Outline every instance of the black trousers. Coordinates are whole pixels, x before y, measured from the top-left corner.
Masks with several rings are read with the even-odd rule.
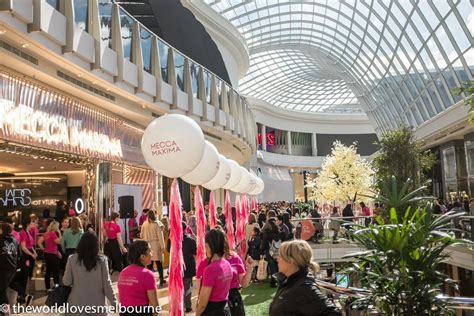
[[[45,286],[47,290],[51,288],[50,281],[51,276],[53,277],[54,283],[55,284],[59,284],[60,282],[60,267],[61,259],[55,254],[48,253],[44,253],[45,265],[46,265],[45,280]]]
[[[229,294],[228,301],[229,309],[230,307],[231,316],[245,316],[245,312],[244,305],[239,289],[235,288],[231,289],[230,288]]]
[[[20,287],[26,291],[28,282],[28,279],[32,277],[35,264],[35,259],[27,254],[23,253],[21,257],[20,264],[21,271],[20,272],[19,276],[20,278],[19,283]],[[33,252],[32,248],[30,251]]]
[[[106,243],[105,244],[104,251],[105,255],[109,258],[109,261],[111,266],[111,270],[121,272],[123,268],[123,258],[118,241],[117,239],[107,239]]]
[[[11,282],[15,276],[16,270],[16,268],[12,268],[11,271],[2,271],[0,272],[1,276],[0,281],[0,306],[4,304],[9,304],[7,293],[7,290]]]
[[[184,307],[187,309],[191,309],[192,307],[192,283],[193,279],[192,277],[190,278],[183,278],[184,292]]]
[[[160,261],[152,261],[148,268],[149,269],[153,271],[153,264],[156,263],[159,276],[160,280],[160,284],[162,284],[164,280],[164,275],[162,262]]]
[[[226,301],[214,302],[209,301],[202,315],[205,316],[231,316],[230,311]]]

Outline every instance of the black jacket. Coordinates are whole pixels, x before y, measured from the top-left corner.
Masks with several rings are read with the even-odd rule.
[[[297,316],[317,316],[321,315],[332,316],[340,316],[341,314],[334,304],[327,300],[320,291],[313,276],[306,270],[300,270],[300,271],[292,275],[281,283],[270,306],[270,316],[284,316],[288,315]]]
[[[183,256],[185,267],[184,273],[183,276],[185,278],[191,278],[195,276],[196,274],[196,265],[195,258],[197,250],[196,241],[186,234],[184,234],[182,245],[183,249]]]
[[[254,236],[256,237],[252,237],[248,242],[248,255],[254,260],[260,260],[260,245],[261,241],[260,236]]]
[[[197,248],[196,241],[187,234],[185,232],[183,235],[182,248],[184,265],[184,271],[183,278],[193,278],[196,274],[196,266],[195,257],[197,252]],[[171,239],[168,239],[167,250],[170,254],[171,250]]]
[[[260,250],[262,255],[266,254],[270,249],[270,244],[271,246],[272,241],[277,241],[281,240],[281,234],[274,218],[270,218],[265,224],[262,231],[261,238]]]
[[[17,241],[13,236],[9,235],[0,235],[0,274],[3,275],[4,273],[15,272],[19,261],[20,255],[20,250],[19,245]]]

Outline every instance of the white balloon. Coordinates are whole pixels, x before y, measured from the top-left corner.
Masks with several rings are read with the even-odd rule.
[[[169,114],[158,118],[151,122],[146,129],[142,138],[141,146],[142,152],[146,162],[152,169],[165,176],[170,178],[174,178],[182,176],[190,172],[198,165],[202,158],[205,146],[205,141],[203,133],[198,124],[190,118],[183,115],[175,114]]]
[[[241,166],[240,165],[240,169],[242,174],[241,178],[239,182],[232,190],[235,192],[241,193],[245,193],[245,190],[249,185],[251,178],[250,179],[250,174],[247,170],[247,169]]]
[[[264,189],[264,183],[262,179],[261,178],[257,178],[257,183],[256,187],[251,193],[251,195],[258,195],[262,193]]]
[[[219,169],[219,154],[217,150],[213,144],[208,141],[205,141],[205,149],[200,163],[196,167],[196,168],[189,173],[181,177],[185,181],[193,185],[201,185],[210,181],[217,173]]]
[[[208,182],[204,184],[202,184],[202,186],[209,190],[215,190],[221,188],[230,180],[231,172],[231,167],[228,161],[223,155],[219,154],[218,153],[219,161],[219,167],[218,171],[214,177]]]
[[[248,186],[244,189],[244,193],[251,194],[251,193],[257,186],[257,178],[252,172],[248,175],[250,176],[250,180]]]
[[[232,190],[233,192],[233,189],[239,182],[241,178],[242,174],[240,167],[237,162],[231,159],[227,159],[231,167],[231,175],[229,181],[222,187],[225,189]]]

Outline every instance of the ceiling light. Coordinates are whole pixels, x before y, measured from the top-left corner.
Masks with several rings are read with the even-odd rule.
[[[22,43],[22,48],[26,48],[30,46],[29,45],[28,43],[24,43],[23,45]]]
[[[82,74],[78,74],[76,75],[80,78],[82,78]]]
[[[0,29],[0,35],[2,35],[6,34],[7,31],[4,29]]]
[[[40,166],[40,169],[44,169],[45,167],[44,166]]]

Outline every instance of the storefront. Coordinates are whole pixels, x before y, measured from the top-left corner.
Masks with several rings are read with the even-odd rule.
[[[9,212],[19,211],[23,214],[35,213],[39,216],[54,216],[57,200],[68,201],[68,209],[73,208],[77,215],[84,213],[97,220],[96,226],[113,210],[119,211],[117,202],[120,194],[134,196],[134,208],[140,211],[144,208],[156,208],[158,204],[155,185],[157,177],[153,171],[147,167],[141,154],[140,144],[143,131],[122,118],[91,105],[82,103],[66,95],[35,82],[24,79],[4,71],[0,71],[0,215],[4,216]]]

